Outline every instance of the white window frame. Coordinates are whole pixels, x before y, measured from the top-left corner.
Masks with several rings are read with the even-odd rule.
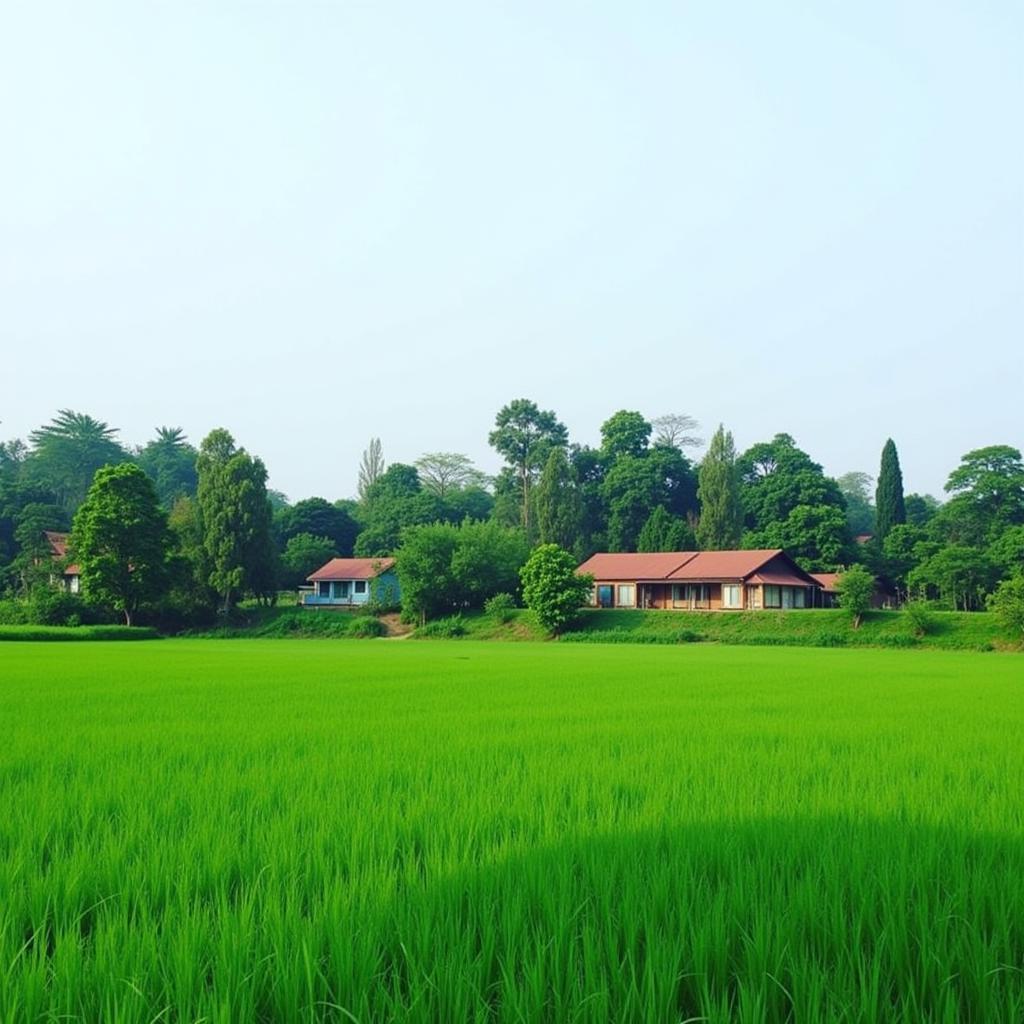
[[[729,609],[741,609],[743,605],[743,591],[742,584],[732,584],[726,583],[722,585],[722,607]],[[727,594],[732,596],[735,600],[727,600]]]
[[[615,606],[622,608],[632,608],[636,606],[636,589],[635,584],[625,584],[621,583],[616,585],[615,596]],[[623,602],[622,597],[623,592],[628,592],[629,596],[629,600]]]

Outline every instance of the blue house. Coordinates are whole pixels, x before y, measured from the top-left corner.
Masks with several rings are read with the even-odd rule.
[[[301,604],[308,607],[352,607],[366,604],[371,601],[385,605],[396,605],[400,599],[399,583],[394,570],[395,559],[391,558],[334,558],[307,578],[312,587],[300,592]]]

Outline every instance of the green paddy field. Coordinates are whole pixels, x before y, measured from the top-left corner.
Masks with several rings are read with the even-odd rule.
[[[0,645],[0,1022],[356,1021],[693,1022],[1024,1022],[1024,661],[1019,656],[932,651],[521,643],[196,639],[139,643]]]

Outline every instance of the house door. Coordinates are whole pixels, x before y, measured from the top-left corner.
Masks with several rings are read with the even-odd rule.
[[[600,608],[611,608],[613,605],[613,589],[612,585],[599,585],[597,588],[597,603]]]

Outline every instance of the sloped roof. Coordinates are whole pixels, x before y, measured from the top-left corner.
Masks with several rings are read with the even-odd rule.
[[[836,584],[841,574],[837,573],[812,573],[811,575],[816,579],[826,592],[836,592]]]
[[[63,559],[67,557],[67,546],[69,535],[66,533],[54,531],[43,531],[51,549],[51,553],[54,559]],[[63,572],[64,576],[80,575],[79,566],[71,564],[64,567]]]
[[[44,531],[44,535],[50,545],[51,551],[54,557],[62,558],[66,556],[67,552],[67,548],[68,534],[54,531]]]
[[[596,580],[625,580],[633,582],[642,580],[646,581],[667,579],[672,572],[697,555],[697,552],[662,552],[658,553],[595,553],[577,569],[579,574],[592,574]]]
[[[744,579],[777,557],[784,554],[781,549],[704,551],[671,574],[670,580],[693,580]]]
[[[372,579],[393,567],[395,563],[395,558],[334,558],[307,578],[309,582],[343,580],[367,580]]]
[[[668,581],[737,581],[746,580],[779,585],[818,586],[818,581],[799,567],[782,549],[760,549],[696,552],[630,553],[597,553],[579,567],[578,572],[592,574],[596,580],[643,582]]]

